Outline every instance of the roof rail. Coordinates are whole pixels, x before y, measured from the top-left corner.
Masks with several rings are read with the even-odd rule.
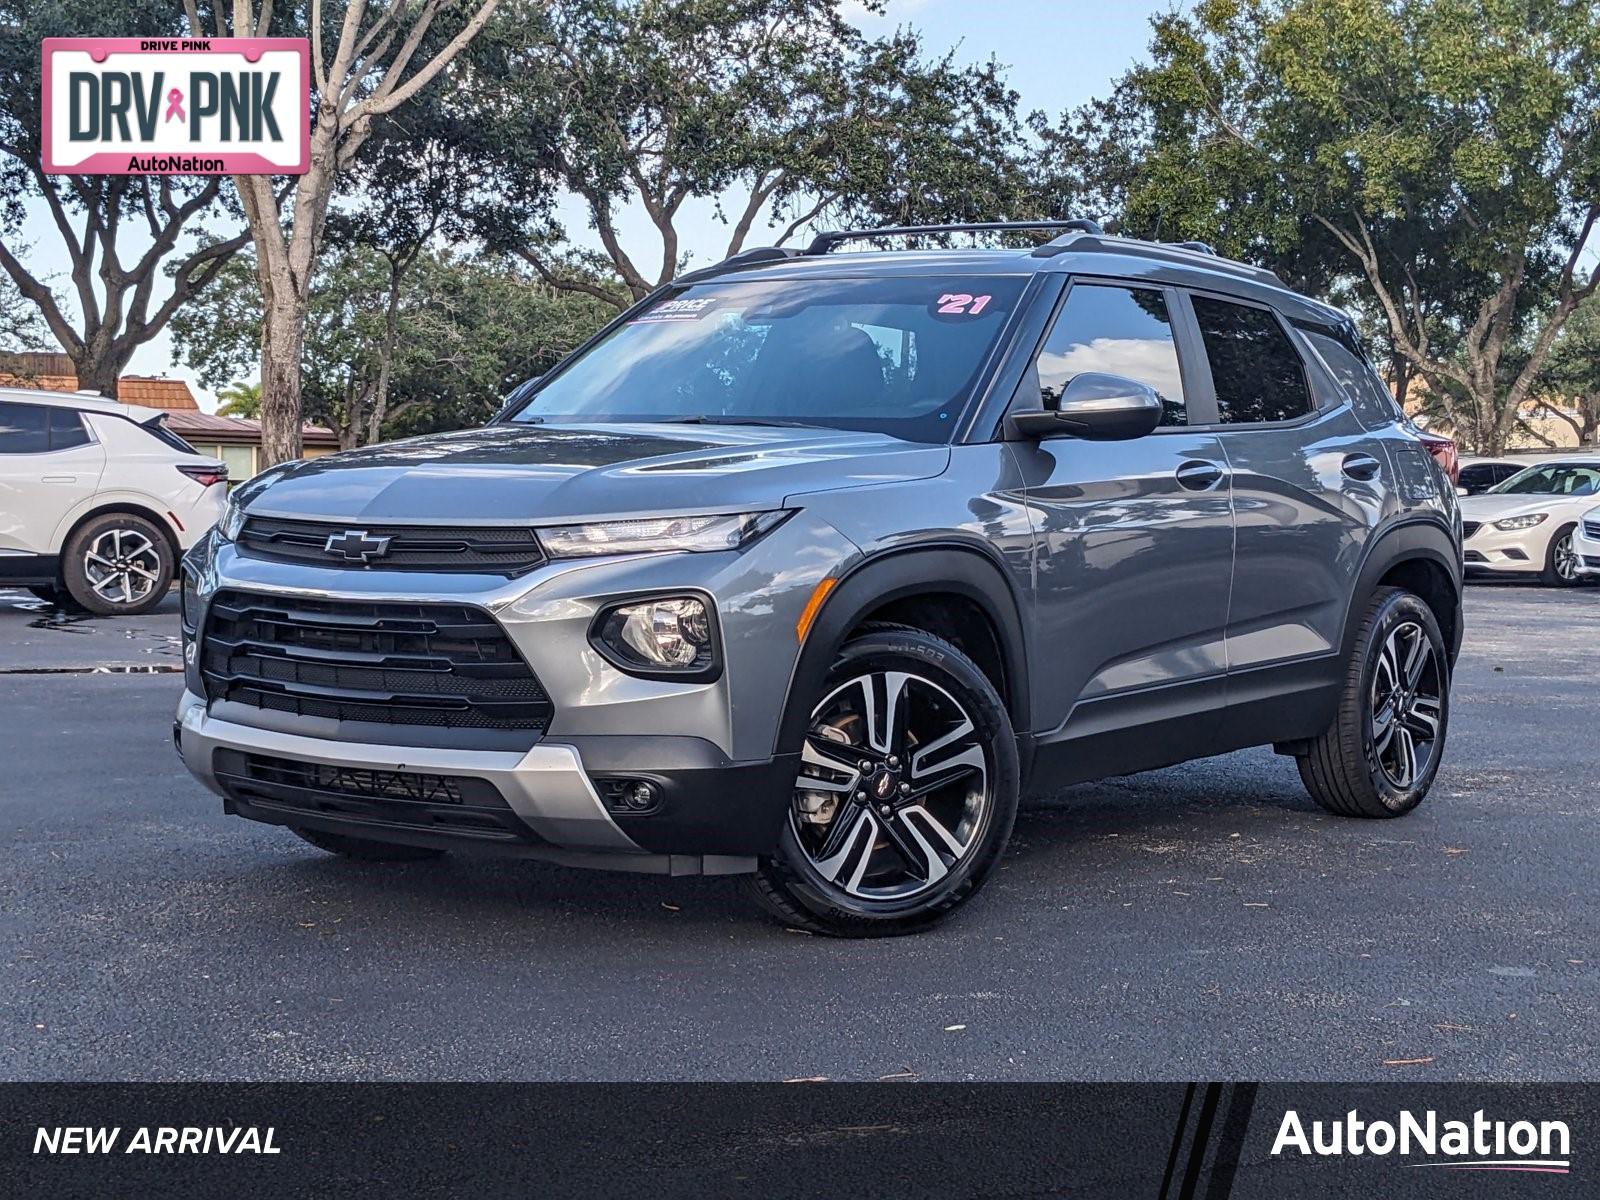
[[[822,232],[815,237],[804,253],[809,256],[826,254],[836,246],[849,241],[901,236],[925,236],[954,233],[1066,229],[1082,234],[1102,234],[1103,230],[1098,223],[1087,219],[976,222],[926,225],[886,226],[875,228]]]
[[[1237,274],[1279,287],[1287,286],[1276,273],[1268,269],[1218,255],[1204,243],[1166,243],[1114,236],[1082,236],[1071,238],[1059,238],[1032,251],[1034,257],[1052,257],[1068,251],[1122,254],[1204,266]],[[1196,262],[1203,255],[1207,261]]]
[[[724,271],[759,265],[766,262],[780,261],[800,256],[801,251],[792,247],[757,246],[742,250],[719,262],[687,272],[674,278],[674,283],[691,282],[713,277]]]

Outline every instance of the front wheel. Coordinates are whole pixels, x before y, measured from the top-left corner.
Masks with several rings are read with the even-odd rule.
[[[903,934],[928,928],[971,898],[991,873],[1009,838],[1018,805],[1019,769],[1014,732],[1002,701],[987,676],[955,646],[924,631],[878,626],[844,646],[813,709],[801,753],[802,763],[775,856],[761,860],[753,882],[758,898],[785,923],[811,932],[860,937]]]
[[[66,590],[75,603],[97,615],[139,615],[157,606],[168,593],[176,567],[176,557],[166,536],[149,521],[133,514],[111,513],[90,520],[70,538],[64,550],[62,573]]]
[[[1568,525],[1558,530],[1552,538],[1547,551],[1546,562],[1541,572],[1541,579],[1545,584],[1553,586],[1574,586],[1580,582],[1578,557],[1573,546],[1573,535],[1576,525]]]
[[[1347,670],[1338,713],[1330,727],[1298,757],[1299,770],[1308,792],[1327,810],[1341,816],[1383,818],[1403,815],[1419,805],[1434,781],[1445,744],[1449,714],[1449,662],[1443,638],[1432,610],[1416,594],[1397,588],[1382,588],[1374,595],[1365,614]]]

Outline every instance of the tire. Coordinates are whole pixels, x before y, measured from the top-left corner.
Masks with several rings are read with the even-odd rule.
[[[1576,586],[1583,581],[1576,571],[1576,561],[1572,546],[1572,536],[1576,528],[1575,524],[1569,524],[1557,530],[1552,537],[1548,546],[1545,563],[1540,574],[1541,581],[1548,586],[1569,587]]]
[[[308,843],[327,852],[354,860],[376,862],[393,862],[420,861],[441,857],[445,851],[434,848],[379,841],[291,826],[291,831]]]
[[[871,625],[843,648],[828,675],[822,697],[799,700],[813,705],[799,779],[785,817],[777,855],[761,859],[750,882],[760,903],[789,926],[815,933],[847,937],[895,936],[930,928],[972,898],[990,875],[1009,839],[1018,806],[1019,768],[1015,735],[1003,702],[985,674],[953,644],[918,629]],[[889,712],[901,719],[888,726]]]
[[[66,543],[62,570],[65,587],[72,600],[89,612],[106,616],[127,616],[143,614],[158,605],[168,593],[176,567],[175,554],[166,534],[147,519],[127,513],[108,513],[84,523]]]
[[[1313,798],[1327,811],[1344,817],[1388,818],[1404,815],[1420,804],[1434,782],[1448,733],[1450,679],[1448,653],[1434,613],[1417,595],[1399,588],[1380,588],[1367,606],[1348,666],[1337,715],[1330,727],[1297,757],[1301,778]],[[1404,688],[1393,686],[1401,670],[1408,676]]]

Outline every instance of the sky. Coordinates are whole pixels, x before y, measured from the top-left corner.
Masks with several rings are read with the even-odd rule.
[[[1008,79],[1021,96],[1023,112],[1040,108],[1053,116],[1109,90],[1110,83],[1145,54],[1151,16],[1181,6],[1172,0],[891,0],[883,14],[876,16],[855,0],[845,0],[844,11],[866,34],[881,35],[905,25],[919,30],[930,55],[955,47],[959,61],[983,62],[993,57],[1008,68]],[[30,204],[22,239],[33,247],[23,260],[35,274],[51,279],[61,293],[71,265],[42,201]],[[164,332],[136,352],[126,373],[186,378],[205,409],[214,410],[216,400],[189,369],[174,363],[171,339]],[[727,228],[713,220],[710,203],[686,210],[681,226],[684,248],[696,266],[715,261],[726,244]],[[619,226],[625,245],[638,250],[642,262],[657,261],[659,244],[643,211],[619,213]],[[570,239],[579,244],[595,244],[585,210],[567,199],[557,207]],[[759,231],[752,233],[751,244],[760,244]],[[58,349],[52,342],[39,348]]]

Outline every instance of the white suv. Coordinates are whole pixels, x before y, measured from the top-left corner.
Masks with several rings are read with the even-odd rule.
[[[166,595],[182,552],[210,529],[225,502],[227,470],[220,462],[200,454],[162,426],[163,412],[76,394],[0,388],[0,586],[22,586],[52,600],[64,592],[77,604],[98,614],[133,615],[154,607]]]

